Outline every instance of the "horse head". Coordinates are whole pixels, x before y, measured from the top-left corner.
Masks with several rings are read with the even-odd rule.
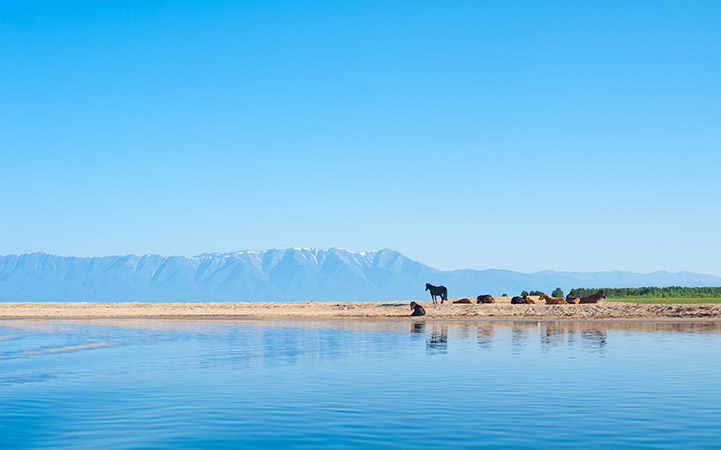
[[[430,290],[432,286],[430,283],[426,283],[425,288],[426,291]]]

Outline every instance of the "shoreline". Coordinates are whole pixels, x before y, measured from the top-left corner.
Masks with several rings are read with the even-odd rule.
[[[605,303],[578,305],[513,305],[501,301],[495,304],[434,304],[430,301],[419,301],[426,310],[426,316],[411,317],[409,302],[291,302],[285,303],[251,302],[185,303],[90,303],[86,302],[0,303],[0,319],[137,319],[141,318],[174,319],[259,319],[401,321],[565,321],[662,322],[721,322],[721,304],[653,304]]]

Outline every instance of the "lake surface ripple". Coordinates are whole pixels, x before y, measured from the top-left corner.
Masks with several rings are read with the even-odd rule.
[[[0,320],[0,448],[303,448],[373,447],[394,448],[719,448],[721,444],[721,324],[675,323],[477,322],[470,323],[262,321],[240,320],[152,320],[123,319],[117,320]]]

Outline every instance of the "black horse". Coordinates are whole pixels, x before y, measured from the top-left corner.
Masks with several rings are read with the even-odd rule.
[[[433,303],[436,303],[436,297],[441,297],[441,304],[448,299],[447,292],[447,288],[444,286],[436,286],[426,283],[426,291],[430,291],[432,297]]]
[[[411,316],[422,316],[426,314],[426,312],[424,308],[420,305],[415,302],[411,301],[410,306],[411,310],[413,310]]]
[[[518,297],[520,296],[516,296],[512,298],[511,303],[514,304],[532,304],[535,302],[526,296]]]

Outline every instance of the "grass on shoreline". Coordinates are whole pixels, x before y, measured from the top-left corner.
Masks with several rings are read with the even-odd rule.
[[[608,302],[629,303],[646,304],[717,304],[721,303],[721,298],[645,298],[631,297],[629,298],[612,298],[602,300]]]

